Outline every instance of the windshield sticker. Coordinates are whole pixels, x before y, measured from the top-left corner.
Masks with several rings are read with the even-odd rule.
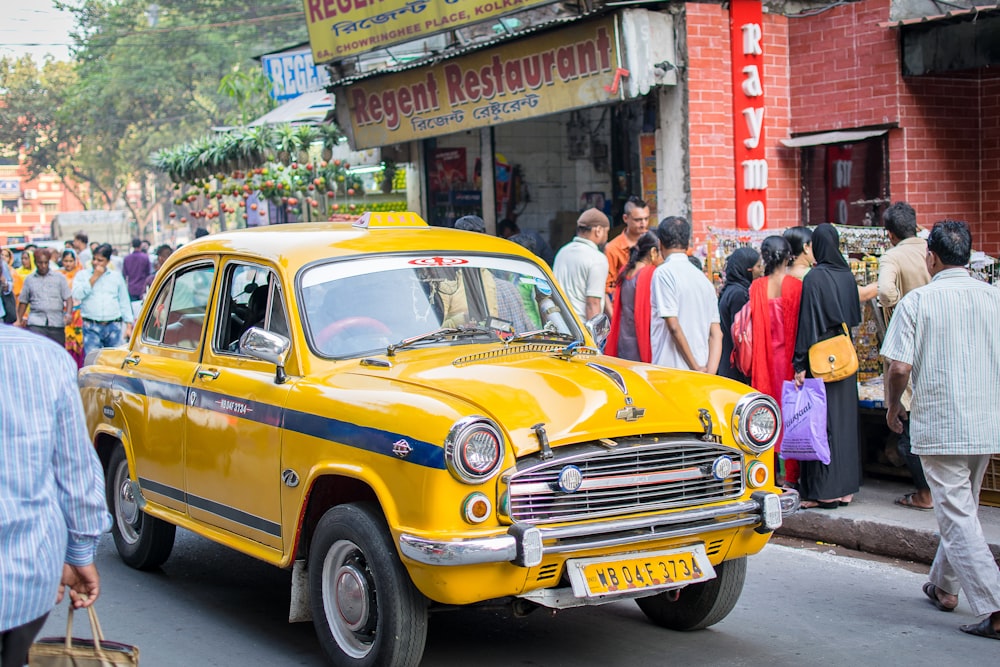
[[[552,290],[551,287],[547,281],[541,278],[535,278],[535,284],[539,292],[543,295],[547,296],[552,294]]]
[[[409,261],[408,264],[419,266],[435,266],[439,267],[463,265],[468,263],[467,259],[452,257],[444,257],[437,256],[433,257],[420,258]]]

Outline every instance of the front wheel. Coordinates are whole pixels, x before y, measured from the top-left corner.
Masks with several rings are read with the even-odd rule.
[[[731,612],[740,597],[745,580],[746,570],[746,557],[722,562],[716,566],[717,577],[706,582],[687,586],[679,591],[670,591],[637,600],[637,604],[647,617],[657,625],[673,630],[686,631],[703,629],[721,621]]]
[[[123,561],[131,567],[142,570],[152,569],[164,563],[170,555],[174,543],[176,526],[146,514],[140,509],[129,480],[128,464],[124,448],[119,445],[115,449],[109,461],[106,478],[106,498],[113,517],[112,534],[118,552]]]
[[[333,664],[343,667],[417,667],[423,653],[427,632],[427,602],[412,583],[395,550],[388,527],[375,506],[366,503],[342,505],[328,510],[317,525],[308,560],[310,604],[317,634],[323,648]]]

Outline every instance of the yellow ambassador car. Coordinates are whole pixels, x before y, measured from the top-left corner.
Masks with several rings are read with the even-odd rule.
[[[717,623],[733,609],[743,586],[747,555],[760,551],[784,516],[798,508],[798,495],[775,488],[772,447],[782,423],[774,400],[727,379],[615,359],[599,352],[608,324],[603,314],[585,325],[576,318],[548,269],[519,245],[485,235],[429,227],[414,214],[367,214],[356,222],[284,225],[212,235],[180,248],[157,273],[129,345],[92,354],[78,377],[93,441],[105,466],[114,540],[123,561],[139,569],[155,568],[169,558],[176,525],[293,572],[290,621],[311,619],[333,665],[418,665],[431,611],[487,601],[511,604],[517,613],[634,599],[648,618],[667,629],[691,630]]]

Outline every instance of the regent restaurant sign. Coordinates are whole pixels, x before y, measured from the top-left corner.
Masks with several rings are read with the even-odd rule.
[[[432,137],[619,100],[618,86],[612,86],[617,66],[618,52],[612,20],[602,20],[511,43],[431,66],[374,78],[335,90],[338,122],[346,131],[355,150]]]
[[[314,62],[318,64],[416,39],[528,8],[549,3],[554,0],[303,0],[310,43],[313,51]]]

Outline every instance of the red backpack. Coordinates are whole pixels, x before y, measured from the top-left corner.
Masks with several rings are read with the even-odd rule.
[[[746,376],[751,376],[752,350],[752,330],[750,302],[748,301],[735,315],[731,328],[731,333],[733,341],[733,349],[730,360],[732,365],[741,373]]]

